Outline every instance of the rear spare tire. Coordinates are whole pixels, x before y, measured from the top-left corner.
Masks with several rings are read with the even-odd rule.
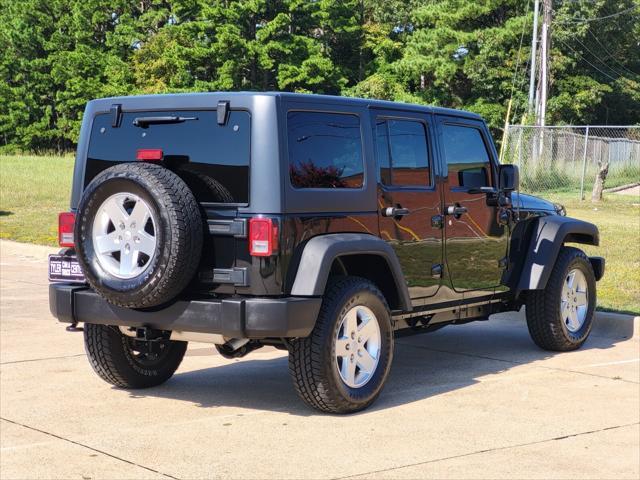
[[[203,238],[203,225],[198,203],[186,184],[173,172],[158,165],[139,163],[124,163],[107,169],[94,178],[85,191],[78,209],[75,235],[78,260],[88,282],[95,291],[112,304],[130,308],[141,308],[157,306],[175,298],[193,278],[200,261]]]

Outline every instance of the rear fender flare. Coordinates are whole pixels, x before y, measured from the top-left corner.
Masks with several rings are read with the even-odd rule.
[[[314,237],[307,242],[301,255],[294,281],[291,290],[292,296],[320,296],[324,293],[333,262],[337,258],[350,255],[366,254],[378,256],[384,259],[392,274],[397,291],[399,304],[403,312],[412,310],[409,293],[400,263],[395,252],[391,246],[379,238],[369,234],[349,233],[340,234],[327,234]]]

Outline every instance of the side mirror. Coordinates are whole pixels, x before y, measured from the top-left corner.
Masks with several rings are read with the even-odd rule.
[[[518,189],[519,183],[519,171],[517,166],[509,164],[499,165],[499,186],[500,190],[510,192]]]

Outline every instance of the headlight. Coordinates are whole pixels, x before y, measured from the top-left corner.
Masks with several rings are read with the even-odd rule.
[[[554,206],[556,213],[561,216],[566,216],[566,210],[564,206],[560,204],[556,203]]]

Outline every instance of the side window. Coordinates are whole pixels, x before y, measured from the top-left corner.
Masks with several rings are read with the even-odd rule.
[[[296,188],[360,188],[363,184],[364,173],[360,121],[358,115],[317,112],[289,111],[287,117],[289,167],[291,184]]]
[[[426,186],[430,185],[429,159],[425,126],[422,122],[410,120],[384,119],[379,118],[376,123],[376,144],[380,173],[381,182],[385,185],[392,186]]]
[[[491,168],[489,155],[479,129],[465,126],[443,124],[443,140],[444,154],[448,169],[448,174],[450,185],[471,188],[491,185]]]

